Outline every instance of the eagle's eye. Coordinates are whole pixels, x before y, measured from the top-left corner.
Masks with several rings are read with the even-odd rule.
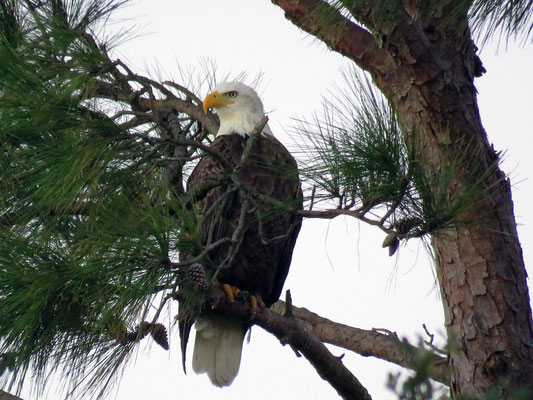
[[[227,93],[230,98],[234,98],[237,97],[238,93],[235,91],[231,91]]]

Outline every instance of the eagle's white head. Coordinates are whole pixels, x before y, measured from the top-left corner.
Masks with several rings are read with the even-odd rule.
[[[233,134],[238,134],[244,136],[250,134],[256,125],[261,121],[264,116],[264,109],[261,100],[255,91],[251,87],[239,82],[228,82],[217,86],[213,92],[207,95],[203,103],[204,110],[207,114],[208,109],[215,108],[220,120],[220,125],[217,136]],[[263,134],[273,134],[267,124],[262,131]]]

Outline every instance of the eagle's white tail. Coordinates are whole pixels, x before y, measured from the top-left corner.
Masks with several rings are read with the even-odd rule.
[[[195,322],[196,336],[193,357],[193,369],[196,374],[207,373],[212,383],[218,387],[229,386],[233,381],[239,370],[243,343],[246,330],[243,325],[242,321],[230,318],[211,315],[198,317]]]

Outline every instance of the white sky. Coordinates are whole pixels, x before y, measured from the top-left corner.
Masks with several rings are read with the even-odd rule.
[[[270,125],[275,135],[287,144],[291,143],[291,117],[311,117],[313,111],[320,111],[322,97],[337,84],[342,85],[339,69],[351,63],[299,30],[283,17],[282,11],[267,0],[138,0],[117,14],[119,26],[137,25],[139,36],[119,46],[115,54],[139,72],[159,70],[166,80],[171,77],[187,87],[189,82],[180,81],[178,67],[202,73],[201,60],[208,58],[217,63],[220,74],[247,71],[250,78],[261,72],[265,74],[260,90],[267,110],[271,110]],[[305,221],[296,248],[291,269],[285,287],[291,289],[294,305],[305,307],[330,319],[360,328],[385,328],[415,341],[423,334],[422,323],[437,335],[443,332],[443,315],[439,297],[434,281],[432,264],[420,242],[412,241],[400,249],[398,257],[389,258],[381,245],[384,236],[376,230],[348,218],[339,218],[333,221]],[[254,400],[271,399],[338,399],[335,391],[319,377],[305,359],[297,359],[290,348],[281,346],[276,338],[255,327],[250,344],[245,344],[240,373],[231,387],[223,389],[213,387],[206,376],[184,375],[181,369],[177,329],[171,339],[171,350],[166,352],[154,344],[141,348],[134,362],[128,367],[116,394],[117,400],[194,398],[239,399],[253,395]],[[515,210],[526,263],[531,266],[533,255],[528,244],[533,241],[533,213],[527,203],[533,191],[530,179],[533,172],[531,126],[533,107],[533,54],[531,45],[521,48],[512,44],[506,49],[487,45],[481,56],[488,73],[476,80],[483,123],[495,148],[506,152],[503,168],[510,176],[513,184]],[[344,349],[332,348],[335,355],[346,353],[343,361],[368,389],[375,400],[396,398],[384,387],[388,372],[398,370],[392,364],[350,353]],[[47,399],[60,399],[52,387]],[[25,389],[23,399],[28,400],[36,398]]]

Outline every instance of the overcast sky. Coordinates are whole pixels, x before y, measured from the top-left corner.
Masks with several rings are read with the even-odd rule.
[[[334,86],[343,84],[339,68],[350,66],[350,62],[299,30],[283,17],[282,11],[267,0],[138,0],[115,15],[113,28],[135,26],[136,37],[120,45],[114,54],[139,72],[173,79],[187,87],[191,83],[180,79],[179,69],[202,73],[202,60],[208,59],[217,64],[220,75],[247,71],[250,78],[263,72],[263,81],[259,88],[275,135],[288,145],[291,141],[292,117],[309,117],[321,108],[321,100]],[[339,217],[333,221],[304,221],[285,288],[290,288],[295,306],[302,306],[330,319],[360,328],[384,328],[415,341],[423,334],[422,323],[438,336],[443,337],[443,313],[430,259],[420,241],[411,241],[390,259],[381,247],[382,233],[348,218]],[[223,389],[212,387],[206,375],[184,375],[181,369],[177,330],[171,338],[171,350],[166,352],[154,344],[141,347],[133,363],[128,367],[116,394],[118,400],[195,398],[200,399],[241,399],[253,395],[254,400],[269,399],[337,399],[336,392],[323,382],[305,359],[296,358],[291,348],[281,346],[275,338],[258,328],[253,328],[250,345],[245,343],[240,373],[231,387]],[[515,210],[526,263],[531,265],[533,256],[529,245],[533,240],[533,214],[529,205],[533,190],[530,178],[532,173],[533,54],[531,45],[520,47],[511,43],[508,48],[489,45],[482,50],[481,57],[488,72],[476,81],[483,123],[495,148],[506,152],[502,168],[510,175],[513,185]],[[335,355],[347,353],[343,361],[368,389],[375,400],[396,398],[384,386],[388,372],[398,370],[392,364],[346,352],[342,349],[332,348]],[[59,399],[54,386],[47,399]],[[26,391],[22,394],[25,400],[35,399]]]

